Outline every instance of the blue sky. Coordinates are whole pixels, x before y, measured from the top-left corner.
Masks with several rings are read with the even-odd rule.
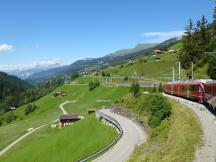
[[[178,35],[183,31],[189,18],[196,20],[204,14],[210,22],[211,21],[214,4],[214,0],[123,0],[0,0],[0,56],[0,70],[19,67],[27,67],[34,63],[35,65],[40,64],[51,64],[57,62],[64,64],[69,64],[79,59],[99,57],[110,53],[120,49],[132,47],[139,43],[146,43],[159,42],[173,36]]]

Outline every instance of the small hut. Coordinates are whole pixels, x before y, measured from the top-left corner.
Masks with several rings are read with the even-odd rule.
[[[62,114],[60,117],[59,121],[60,121],[62,127],[64,127],[66,125],[70,125],[70,124],[80,120],[81,119],[79,115],[71,114]]]
[[[88,111],[88,115],[92,114],[96,112],[96,109],[89,109]]]

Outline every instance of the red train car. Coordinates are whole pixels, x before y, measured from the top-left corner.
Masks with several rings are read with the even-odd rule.
[[[210,106],[216,109],[216,81],[211,81],[213,82],[208,82],[204,84],[205,90],[204,98],[205,100],[209,105]]]
[[[164,93],[172,94],[173,95],[183,97],[188,99],[193,100],[200,102],[203,102],[204,100],[204,91],[205,93],[204,84],[201,82],[196,82],[188,81],[186,82],[179,82],[167,83],[163,85],[164,91]]]

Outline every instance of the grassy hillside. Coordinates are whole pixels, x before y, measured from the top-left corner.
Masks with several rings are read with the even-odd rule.
[[[123,65],[123,67],[116,67],[112,69],[107,70],[106,72],[110,73],[111,75],[130,76],[144,76],[150,78],[158,79],[159,80],[164,79],[161,77],[171,77],[172,73],[172,69],[170,69],[174,66],[177,67],[176,61],[177,63],[178,59],[178,55],[176,54],[162,54],[159,61],[155,60],[155,59],[153,56],[143,57],[144,58],[142,59],[146,61],[139,60],[132,64],[128,63]]]
[[[181,40],[178,41],[169,47],[168,50],[178,50],[183,48],[183,44]]]
[[[179,78],[178,74],[178,70],[179,54],[183,51],[178,51],[180,52],[174,53],[165,52],[159,56],[160,60],[154,59],[158,57],[157,56],[155,57],[151,55],[149,56],[145,56],[134,61],[123,64],[120,66],[105,70],[106,73],[110,73],[112,77],[113,76],[144,76],[144,77],[156,79],[162,81],[172,81],[173,70],[172,69],[174,66],[175,70],[175,79]],[[208,64],[202,64],[202,62],[197,62],[194,66],[194,79],[208,79],[209,77],[207,74]],[[168,46],[168,50],[177,50],[182,49],[183,46],[182,41],[177,41],[177,42]],[[185,71],[182,67],[181,70],[181,79],[185,80],[189,80],[188,79],[187,73],[190,73],[189,70]]]
[[[56,162],[60,162],[58,161],[67,162],[76,161],[98,150],[103,147],[109,143],[115,138],[117,137],[117,133],[114,128],[108,127],[102,123],[93,115],[86,118],[68,127],[63,129],[54,128],[47,127],[34,134],[30,136],[11,150],[6,154],[0,158],[0,162],[9,162],[13,161],[20,162],[34,162],[32,161],[43,162],[47,161]]]
[[[74,113],[78,113],[82,115],[86,115],[88,109],[97,108],[103,106],[112,104],[115,100],[129,92],[129,87],[115,87],[109,88],[111,87],[99,87],[94,90],[95,91],[90,91],[86,90],[86,93],[79,97],[76,103],[70,103],[66,105],[65,104],[65,109],[69,112]]]
[[[116,87],[110,88],[112,87],[99,87],[94,90],[90,92],[88,89],[88,86],[82,85],[84,86],[76,86],[66,85],[58,88],[56,91],[64,91],[69,95],[63,98],[61,97],[54,98],[51,94],[44,97],[39,100],[34,102],[38,107],[38,110],[32,113],[27,116],[25,114],[25,110],[26,106],[22,106],[14,111],[13,114],[17,116],[17,119],[9,125],[4,125],[0,127],[0,150],[27,131],[28,128],[34,127],[34,128],[57,119],[61,113],[59,106],[62,103],[67,100],[77,100],[74,108],[74,105],[69,106],[65,105],[69,111],[78,113],[82,114],[86,114],[87,110],[90,108],[110,104],[117,98],[122,96],[128,92],[128,88]],[[112,100],[111,102],[101,103],[96,102],[96,100],[103,100]],[[8,113],[4,115],[5,118],[10,114]]]
[[[174,162],[178,161],[185,162],[190,162],[193,160],[196,147],[200,145],[202,141],[202,131],[198,121],[194,114],[187,108],[173,100],[169,100],[172,106],[172,113],[168,120],[162,121],[161,125],[157,127],[150,130],[148,139],[146,143],[136,148],[129,161],[134,162],[140,161],[151,162]],[[137,114],[145,121],[148,121],[146,113],[140,110],[140,106],[143,102],[143,98],[147,95],[143,95],[138,98],[134,98],[130,95],[123,98],[125,99],[120,100],[119,104],[124,107]]]

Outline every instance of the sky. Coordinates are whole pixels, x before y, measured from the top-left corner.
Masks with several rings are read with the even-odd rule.
[[[79,59],[100,57],[121,49],[133,47],[140,43],[158,43],[170,38],[178,36],[182,34],[189,19],[196,21],[204,14],[211,23],[212,19],[213,8],[216,3],[212,0],[122,0],[0,0],[0,70],[29,68],[33,66],[46,65],[50,65],[58,63],[63,64],[69,64]]]

